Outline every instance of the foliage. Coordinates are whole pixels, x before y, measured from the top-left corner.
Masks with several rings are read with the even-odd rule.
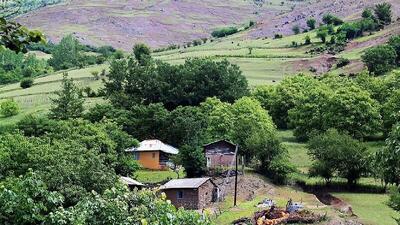
[[[305,36],[305,43],[303,44],[307,45],[311,44],[311,39],[309,35]]]
[[[343,22],[343,20],[342,20],[336,16],[328,13],[328,14],[323,15],[322,21],[326,24],[328,25],[331,24],[336,26],[342,24]]]
[[[400,90],[397,90],[393,92],[382,106],[382,110],[383,123],[384,131],[386,134],[390,132],[394,124],[395,125],[399,120],[400,122]]]
[[[44,38],[43,34],[38,31],[29,30],[18,23],[8,21],[2,17],[0,17],[0,46],[4,46],[9,49],[18,53],[21,52],[26,53],[27,51],[26,46],[31,43],[44,42]]]
[[[21,88],[25,89],[31,87],[33,85],[34,81],[32,78],[23,78],[25,79],[21,80],[20,85]]]
[[[18,114],[20,109],[18,103],[16,102],[12,99],[9,99],[2,102],[1,101],[0,108],[0,114],[1,114],[5,117],[10,117]]]
[[[386,3],[377,4],[374,9],[375,15],[378,21],[383,25],[387,25],[391,23],[392,21],[392,5],[388,3],[384,2]]]
[[[202,216],[196,212],[192,211],[186,211],[183,209],[177,209],[167,200],[164,193],[159,197],[153,192],[148,190],[129,192],[123,187],[118,186],[108,190],[102,195],[94,193],[82,200],[76,206],[66,209],[60,209],[51,214],[47,222],[48,225],[62,225],[85,224],[99,225],[118,224],[124,225],[133,224],[140,224],[145,225],[149,224],[170,225],[212,225],[208,218]]]
[[[362,143],[351,138],[351,136],[344,134],[340,134],[337,130],[330,129],[325,133],[317,135],[311,138],[309,142],[309,154],[315,161],[313,168],[314,174],[324,177],[329,182],[332,177],[336,174],[341,177],[346,178],[349,184],[352,185],[356,184],[357,180],[368,170],[368,159],[367,148]]]
[[[206,169],[206,161],[205,156],[201,147],[191,147],[187,145],[183,145],[180,149],[176,162],[184,167],[187,177],[199,177],[205,173]]]
[[[397,62],[400,63],[400,35],[396,35],[398,36],[392,36],[389,41],[388,44],[393,47],[396,52],[397,56]]]
[[[373,47],[369,49],[362,55],[362,59],[368,68],[368,70],[376,75],[381,75],[385,73],[390,71],[394,66],[396,63],[397,55],[395,50],[392,46],[388,45],[378,45],[380,46]]]
[[[0,223],[10,225],[19,225],[42,224],[51,211],[60,206],[63,202],[63,198],[59,193],[55,192],[49,191],[46,185],[35,172],[30,171],[25,175],[17,178],[13,177],[9,177],[2,182],[0,186]]]
[[[338,67],[336,68],[341,68],[347,66],[349,63],[350,65],[350,60],[346,58],[339,58],[339,59],[336,65]]]
[[[292,29],[293,33],[297,35],[298,34],[299,34],[301,30],[300,29],[299,25],[296,25],[292,27]]]
[[[390,199],[388,205],[392,208],[397,211],[400,211],[400,188],[396,188],[396,187],[391,190]],[[396,219],[398,224],[400,224],[400,218],[399,218],[397,219]]]
[[[83,106],[84,100],[81,92],[75,85],[72,78],[68,80],[68,74],[64,73],[62,83],[62,90],[56,92],[57,97],[52,99],[51,98],[52,103],[52,107],[50,110],[49,118],[53,118],[60,119],[64,120],[72,118],[77,118],[81,116],[83,112]]]
[[[323,29],[319,28],[316,34],[316,37],[321,39],[322,43],[325,43],[326,41],[327,35],[328,37],[328,31],[325,29]]]
[[[316,26],[316,20],[313,18],[309,18],[311,19],[308,19],[306,23],[307,23],[307,27],[308,26],[310,30],[314,30]]]
[[[133,48],[133,53],[136,60],[141,64],[145,63],[150,56],[151,52],[150,48],[144,44],[135,44]]]
[[[226,28],[222,28],[215,30],[211,33],[212,37],[220,38],[223,37],[228,36],[234,34],[238,32],[238,29],[235,27],[224,27]]]
[[[0,84],[5,84],[19,81],[25,78],[33,77],[47,73],[51,71],[49,67],[46,62],[47,61],[37,59],[35,55],[31,54],[25,55],[21,53],[17,53],[8,49],[0,49],[0,59],[1,57],[0,66]]]
[[[209,59],[199,59],[195,58],[186,60],[183,65],[172,65],[160,61],[149,59],[143,66],[133,59],[125,60],[112,61],[109,78],[105,83],[105,91],[108,99],[115,105],[119,107],[130,108],[137,104],[141,104],[162,103],[167,109],[171,110],[179,106],[197,105],[210,96],[215,96],[224,101],[232,102],[243,95],[247,94],[247,81],[237,66],[231,64],[225,60],[216,62]]]
[[[78,59],[80,58],[79,47],[80,49],[78,40],[71,35],[68,35],[61,40],[59,44],[54,46],[54,48],[52,52],[52,57],[48,62],[55,70],[67,69],[78,65]]]
[[[386,184],[395,184],[397,187],[400,183],[400,154],[399,150],[400,142],[400,125],[398,124],[392,127],[393,128],[391,133],[386,141],[386,146],[380,150],[376,153],[375,160],[374,171],[376,176],[382,180]]]
[[[317,84],[317,80],[310,76],[301,74],[294,76],[288,76],[277,85],[273,87],[267,87],[263,90],[262,86],[255,89],[259,91],[253,91],[253,96],[260,101],[264,108],[268,111],[278,128],[288,128],[289,121],[288,118],[288,111],[293,108],[308,90]]]

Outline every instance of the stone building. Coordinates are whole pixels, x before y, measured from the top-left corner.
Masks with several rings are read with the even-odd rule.
[[[214,202],[219,199],[220,191],[216,184],[209,178],[195,178],[189,179],[175,179],[170,181],[164,185],[160,188],[166,195],[173,205],[178,208],[181,207],[194,210],[207,208],[209,206]]]
[[[234,161],[235,159],[235,155],[236,145],[226,140],[219,140],[203,146],[205,154],[207,161],[207,168],[223,167],[227,167],[231,165]]]

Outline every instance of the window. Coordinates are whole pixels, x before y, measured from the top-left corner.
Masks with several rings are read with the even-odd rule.
[[[152,153],[152,158],[155,158],[156,157],[156,153]]]
[[[133,157],[135,160],[139,160],[139,154],[140,156],[139,152],[134,152]]]
[[[177,194],[177,199],[183,199],[183,191],[178,191]]]

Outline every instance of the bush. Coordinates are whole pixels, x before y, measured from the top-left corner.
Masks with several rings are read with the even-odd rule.
[[[295,25],[292,27],[292,32],[293,30],[294,34],[296,34],[296,35],[300,33],[300,29],[299,25]]]
[[[350,65],[350,60],[346,58],[340,58],[337,63],[336,66],[337,68],[341,68],[348,65],[349,63]]]
[[[222,28],[215,30],[211,33],[212,37],[218,38],[228,36],[234,34],[238,32],[238,29],[235,27],[225,27],[227,28]]]
[[[397,54],[395,50],[392,46],[388,45],[381,45],[379,46],[370,48],[362,55],[362,59],[366,66],[367,66],[370,73],[374,73],[376,75],[381,75],[393,69],[396,64]]]
[[[388,3],[383,3],[381,4],[377,4],[374,9],[375,15],[379,22],[383,25],[387,25],[391,23],[392,21],[392,9],[391,11],[392,5]]]
[[[20,87],[24,89],[31,87],[33,85],[34,81],[32,78],[27,78],[23,79],[20,83]]]
[[[397,56],[397,62],[400,63],[400,35],[396,35],[398,36],[392,36],[389,41],[388,44],[393,47],[396,52]]]
[[[308,34],[305,38],[305,45],[307,45],[311,44],[311,39],[309,35]]]
[[[279,39],[283,38],[283,35],[281,34],[274,34],[274,39]]]
[[[313,18],[311,18],[307,20],[307,26],[308,26],[310,30],[314,30],[316,26],[316,20]]]
[[[339,18],[331,14],[325,14],[323,17],[322,21],[326,24],[331,24],[336,26],[342,24],[343,24],[343,20],[342,20]]]
[[[11,99],[3,101],[0,105],[0,114],[1,114],[5,117],[10,117],[18,114],[19,110],[19,108],[18,103]]]

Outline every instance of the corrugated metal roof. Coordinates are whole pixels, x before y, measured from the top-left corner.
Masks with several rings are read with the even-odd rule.
[[[162,141],[158,140],[145,140],[141,142],[138,148],[131,148],[126,150],[126,151],[130,152],[134,152],[153,151],[161,151],[170,154],[178,154],[179,152],[179,150],[174,147],[164,143]]]
[[[145,185],[131,178],[127,177],[125,177],[121,176],[120,179],[122,182],[128,185],[143,186]]]
[[[159,188],[162,190],[165,189],[189,188],[197,188],[199,187],[210,179],[210,178],[190,178],[185,179],[174,179],[168,182]]]

